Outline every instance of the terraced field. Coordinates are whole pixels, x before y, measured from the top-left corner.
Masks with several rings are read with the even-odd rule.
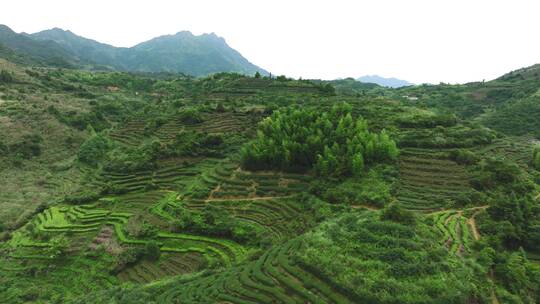
[[[108,182],[115,186],[128,192],[136,192],[147,191],[153,188],[169,190],[179,189],[185,187],[188,181],[199,174],[203,170],[210,168],[218,161],[214,159],[182,158],[174,158],[176,159],[160,160],[157,164],[157,168],[154,169],[142,170],[135,172],[104,172],[102,177],[104,181]]]
[[[401,183],[396,196],[400,204],[406,208],[412,210],[427,212],[441,209],[447,206],[449,201],[470,190],[469,177],[464,166],[460,165],[449,159],[438,151],[427,149],[407,148],[401,150],[401,154],[399,164],[401,179]]]
[[[124,246],[141,246],[147,243],[149,239],[135,239],[127,236],[124,227],[133,213],[114,211],[92,204],[94,205],[66,206],[57,206],[50,208],[39,214],[31,223],[40,231],[53,234],[66,233],[72,236],[77,233],[82,236],[78,245],[75,237],[71,237],[70,248],[86,249],[85,244],[90,243],[92,239],[101,238],[115,239]],[[245,249],[232,241],[186,234],[164,232],[160,231],[156,236],[163,253],[171,252],[173,255],[165,257],[163,263],[186,263],[187,260],[193,260],[196,255],[198,259],[225,265],[231,265],[245,254]],[[17,232],[13,238],[12,246],[22,248],[29,248],[28,252],[20,251],[12,257],[18,257],[22,256],[40,258],[41,254],[39,248],[44,248],[52,246],[47,242],[35,242]],[[110,232],[114,231],[114,237],[110,235],[105,236],[101,234],[95,237],[99,230],[103,231],[105,227],[111,227]],[[116,205],[130,197],[124,197],[118,202],[108,202],[114,210]],[[192,267],[182,267],[183,271],[197,269],[199,261]],[[155,197],[159,197],[160,192],[154,192]],[[107,204],[104,200],[98,204]],[[147,198],[152,198],[152,195],[147,194]],[[186,257],[184,262],[180,257]],[[90,248],[96,247],[89,244]]]
[[[180,130],[205,132],[210,134],[217,133],[228,133],[232,132],[239,133],[243,133],[248,131],[252,131],[254,126],[259,118],[246,113],[226,112],[224,113],[215,113],[203,115],[203,120],[201,123],[191,124],[187,124],[181,121],[180,118],[176,118],[165,124],[156,131],[155,136],[164,141],[173,140]]]
[[[307,84],[294,84],[296,85],[278,84],[268,79],[256,78],[244,78],[242,79],[238,79],[233,83],[224,88],[215,89],[209,93],[209,98],[216,100],[223,100],[227,98],[242,98],[260,94],[273,94],[277,93],[286,94],[301,94],[320,95],[321,91],[315,86]]]
[[[128,146],[135,146],[139,145],[145,135],[144,131],[146,123],[144,120],[137,120],[128,122],[120,128],[117,129],[110,132],[109,137],[119,142]]]
[[[217,170],[212,174],[206,176],[210,180],[215,187],[208,198],[208,200],[239,198],[274,197],[285,197],[302,190],[306,188],[310,177],[305,175],[278,173],[274,172],[258,173],[254,173],[243,171],[237,168],[233,172],[231,167],[224,167],[223,169]]]
[[[113,130],[109,135],[112,139],[127,146],[134,147],[140,144],[147,138],[157,138],[165,142],[173,140],[180,131],[192,131],[205,132],[210,134],[221,133],[245,133],[253,132],[255,126],[261,117],[247,113],[233,112],[222,112],[218,113],[203,113],[202,116],[203,121],[199,123],[190,124],[183,122],[180,117],[173,117],[167,122],[159,127],[154,131],[146,131],[146,120],[138,120],[130,121]]]
[[[495,140],[491,145],[475,147],[474,151],[478,154],[494,157],[503,157],[515,162],[522,167],[526,169],[529,167],[531,161],[535,140],[531,137],[509,137]]]
[[[465,217],[463,211],[450,210],[448,211],[443,211],[430,214],[433,218],[436,227],[443,235],[441,242],[450,252],[461,256],[470,253],[472,243],[479,238],[474,222],[474,217],[476,213],[471,213],[469,218]],[[474,210],[482,210],[482,208]]]
[[[120,272],[117,277],[123,282],[129,282],[143,284],[157,280],[173,276],[195,272],[201,269],[205,265],[206,261],[204,257],[199,253],[192,252],[188,253],[167,253],[163,255],[157,263],[145,260]]]
[[[256,225],[267,231],[272,238],[280,239],[296,235],[304,230],[308,226],[305,218],[298,203],[291,199],[291,195],[306,188],[311,177],[304,175],[270,172],[253,173],[240,170],[237,164],[225,159],[208,170],[204,170],[197,179],[198,191],[192,196],[179,195],[175,198],[163,200],[152,208],[153,212],[165,220],[171,221],[175,219],[174,215],[170,213],[180,201],[193,211],[199,211],[209,204],[219,206],[230,212],[230,214],[236,218]]]
[[[187,303],[301,303],[355,303],[345,295],[331,286],[328,281],[301,267],[291,260],[292,252],[298,249],[301,244],[298,240],[293,240],[267,251],[256,260],[206,277],[200,277],[196,280],[179,284],[173,284],[174,288],[163,291],[156,299],[159,303],[176,303],[180,301]]]

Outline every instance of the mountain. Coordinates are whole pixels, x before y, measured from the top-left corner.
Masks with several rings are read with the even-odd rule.
[[[75,34],[68,30],[66,31],[59,28],[55,28],[27,35],[27,36],[38,41],[52,41],[56,43],[72,54],[80,58],[84,58],[85,61],[115,68],[115,69],[128,70],[127,68],[118,63],[121,58],[122,52],[126,48],[117,48],[113,46],[82,37]]]
[[[38,65],[44,65],[62,67],[70,67],[79,65],[80,61],[71,53],[56,42],[48,40],[49,41],[35,40],[25,35],[16,33],[8,27],[4,25],[0,25],[0,56],[4,58],[18,63]]]
[[[6,26],[0,26],[0,56],[13,61],[13,53],[23,55],[29,58],[17,62],[38,65],[71,66],[82,68],[143,72],[178,72],[195,76],[201,76],[221,72],[235,72],[245,74],[268,73],[264,70],[251,63],[238,52],[230,47],[224,39],[214,34],[193,35],[190,31],[183,31],[173,35],[161,36],[139,44],[130,48],[116,47],[79,36],[67,30],[56,28],[32,34],[17,34]]]
[[[223,71],[236,72],[244,74],[253,74],[258,71],[266,74],[266,71],[254,65],[244,58],[240,53],[228,46],[224,39],[212,33],[195,36],[190,31],[183,31],[173,35],[168,35],[155,38],[137,45],[131,49],[132,52],[125,58],[128,66],[135,70],[148,72],[165,71],[171,72],[176,71],[181,71],[187,74],[198,76],[210,74]]]
[[[414,84],[407,81],[395,78],[387,78],[376,75],[368,75],[357,78],[358,81],[369,83],[374,83],[383,86],[392,88],[396,88],[400,87],[413,85]]]

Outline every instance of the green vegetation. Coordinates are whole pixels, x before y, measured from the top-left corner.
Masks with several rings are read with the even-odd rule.
[[[298,252],[299,262],[324,277],[331,278],[333,284],[347,291],[356,303],[368,302],[375,303],[414,303],[431,302],[434,297],[446,303],[465,303],[475,298],[476,291],[475,276],[472,269],[468,268],[463,261],[451,256],[441,247],[431,246],[435,236],[430,227],[422,223],[411,225],[403,212],[394,207],[390,207],[381,215],[383,221],[378,220],[378,213],[356,214],[349,214],[323,224],[305,238],[306,245]],[[468,276],[467,282],[460,279],[462,275]]]
[[[13,82],[13,75],[10,73],[4,70],[1,70],[0,73],[0,83],[8,83]]]
[[[351,113],[351,106],[347,104],[333,106],[330,112],[321,112],[314,109],[288,109],[284,112],[277,112],[262,122],[256,139],[242,149],[242,161],[245,168],[252,169],[262,169],[277,168],[288,171],[301,171],[313,168],[320,176],[361,175],[365,165],[380,161],[397,159],[398,151],[396,145],[384,131],[379,134],[369,133],[365,119],[353,120]]]
[[[202,76],[224,71],[243,73],[251,75],[257,72],[267,74],[267,72],[251,63],[236,51],[227,45],[223,39],[212,33],[196,36],[189,32],[184,31],[171,35],[158,37],[139,44],[135,47],[129,48],[118,48],[75,35],[74,33],[56,28],[32,34],[17,34],[5,25],[0,25],[0,56],[15,62],[33,65],[48,65],[67,68],[72,67],[100,69],[113,69],[142,72],[163,72],[184,73],[196,76]],[[189,50],[178,45],[190,45]]]
[[[540,96],[534,96],[529,98],[519,100],[513,103],[506,105],[501,109],[485,117],[485,124],[490,127],[498,131],[513,135],[522,135],[529,134],[537,137],[540,136],[540,122],[533,117],[539,117],[540,113]]]
[[[0,59],[0,75],[10,75],[11,81],[0,81],[0,261],[0,298],[3,303],[488,303],[540,303],[540,207],[540,154],[534,105],[526,111],[540,86],[533,67],[486,83],[425,85],[391,89],[348,79],[330,82],[267,77],[263,71],[253,77],[232,73],[221,73],[201,78],[172,74],[137,74],[29,67]],[[27,53],[20,62],[36,56]]]
[[[540,146],[536,146],[533,153],[533,166],[538,170],[540,170]]]

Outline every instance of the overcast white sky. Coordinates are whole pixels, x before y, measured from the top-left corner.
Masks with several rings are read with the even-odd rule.
[[[16,31],[34,32],[54,27],[68,29],[79,35],[117,46],[131,46],[159,35],[172,34],[186,29],[196,34],[215,32],[252,62],[276,74],[285,74],[292,77],[332,79],[342,77],[376,74],[387,77],[397,77],[416,83],[428,82],[433,83],[443,82],[458,83],[494,78],[511,70],[540,62],[540,0],[485,0],[362,0],[352,1],[338,0],[328,1],[274,0],[270,1],[216,0],[173,1],[105,0],[80,1],[72,0],[3,0],[0,9],[0,23],[7,25]]]

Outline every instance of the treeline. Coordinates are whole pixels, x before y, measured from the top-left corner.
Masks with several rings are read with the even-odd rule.
[[[253,170],[274,169],[289,171],[303,171],[314,169],[317,174],[324,176],[356,175],[361,173],[367,164],[395,160],[399,153],[395,143],[384,130],[377,134],[369,131],[366,121],[361,118],[353,119],[350,105],[343,103],[334,105],[330,111],[323,111],[314,108],[302,109],[290,107],[282,111],[277,111],[270,117],[264,120],[259,126],[257,137],[242,148],[241,155],[243,167]]]

